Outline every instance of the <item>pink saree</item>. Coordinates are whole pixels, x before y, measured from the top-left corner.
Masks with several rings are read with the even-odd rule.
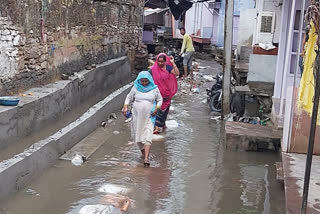
[[[178,86],[176,76],[166,70],[166,66],[164,68],[160,68],[158,64],[158,60],[159,56],[164,55],[166,58],[166,65],[168,65],[172,67],[173,67],[172,63],[170,62],[170,58],[165,54],[164,53],[160,53],[157,57],[157,59],[153,66],[151,68],[153,78],[155,83],[158,87],[163,98],[163,103],[161,107],[162,111],[167,109],[170,106],[172,98],[176,93],[178,89]]]

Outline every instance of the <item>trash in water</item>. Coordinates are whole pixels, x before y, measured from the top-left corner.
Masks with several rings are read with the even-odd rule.
[[[132,141],[128,141],[128,144],[126,145],[133,145],[135,143]]]
[[[166,125],[168,129],[173,129],[178,127],[179,125],[177,121],[175,120],[170,120],[166,122]]]
[[[79,214],[120,214],[122,213],[119,208],[117,208],[111,205],[106,205],[99,204],[95,205],[86,205],[80,209]]]
[[[199,93],[200,92],[199,88],[193,88],[192,91],[194,93]]]
[[[236,117],[236,113],[229,113],[225,118],[226,121],[235,121],[234,117],[235,118]]]
[[[120,132],[116,130],[116,131],[113,132],[114,135],[119,135],[120,133]]]
[[[252,124],[261,124],[261,119],[258,117],[241,117],[239,120],[239,122],[247,123]]]
[[[152,140],[152,141],[156,141],[164,139],[164,136],[158,134],[154,134]]]
[[[109,118],[112,119],[117,119],[117,117],[115,113],[111,113]]]
[[[205,99],[201,101],[202,103],[207,104],[207,99]]]
[[[211,75],[204,75],[203,77],[206,81],[211,82],[215,81],[214,80],[213,76]]]
[[[80,83],[84,81],[85,79],[85,77],[81,74],[75,72],[74,75],[77,79],[78,78]]]
[[[170,106],[170,112],[175,112],[176,108],[174,106]]]
[[[132,117],[129,118],[124,121],[127,123],[131,122],[132,118]]]
[[[36,191],[32,189],[28,189],[26,192],[26,193],[31,195],[40,196],[40,194],[36,192]]]
[[[73,165],[78,166],[82,165],[83,163],[83,157],[79,155],[77,155],[71,160],[73,161],[71,161]]]
[[[117,185],[111,184],[106,184],[104,185],[97,190],[100,192],[102,192],[112,194],[125,194],[129,191],[128,189]]]
[[[190,117],[190,113],[189,115],[188,111],[184,110],[182,111],[177,115],[180,117]]]
[[[217,117],[210,118],[210,119],[215,120],[221,120],[221,116],[217,116]]]

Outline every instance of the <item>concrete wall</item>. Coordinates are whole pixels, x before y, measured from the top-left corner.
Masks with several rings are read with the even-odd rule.
[[[53,1],[49,0],[41,0],[37,1],[23,0],[16,1],[6,0],[2,0],[0,6],[0,48],[1,52],[0,57],[0,95],[6,95],[11,94],[53,81],[60,78],[60,73],[72,73],[81,70],[87,65],[102,63],[109,59],[116,58],[122,56],[128,55],[132,62],[134,59],[134,51],[140,47],[142,36],[142,22],[144,2],[139,0],[72,1],[58,0]]]
[[[249,82],[257,82],[274,83],[275,79],[277,56],[267,55],[262,55],[252,54],[250,55],[249,64],[249,70],[247,80]]]
[[[96,103],[115,90],[126,84],[132,80],[132,76],[129,62],[127,57],[121,57],[121,58],[110,60],[100,65],[96,69],[89,71],[83,71],[78,74],[83,75],[83,79],[74,77],[70,80],[64,81],[59,81],[41,88],[35,88],[28,91],[33,95],[30,97],[21,97],[21,101],[17,107],[8,107],[0,106],[0,148],[13,144],[22,138],[34,132],[41,131],[41,129],[54,123],[76,108],[80,105],[87,105],[91,106]]]
[[[241,50],[241,46],[252,47],[253,39],[253,35],[255,31],[255,25],[257,14],[257,10],[255,9],[240,9],[240,16],[238,32],[238,43],[237,47],[238,51],[239,54]]]
[[[38,175],[45,169],[54,165],[60,156],[63,154],[101,125],[101,122],[105,120],[106,115],[109,115],[113,112],[117,111],[123,104],[125,98],[132,85],[131,83],[122,87],[95,105],[73,122],[49,137],[34,144],[23,152],[7,160],[0,162],[0,178],[1,182],[0,189],[0,199],[3,199],[11,193],[18,191],[30,182],[34,178]]]

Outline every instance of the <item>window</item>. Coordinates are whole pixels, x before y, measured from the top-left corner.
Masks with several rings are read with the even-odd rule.
[[[261,23],[260,32],[265,33],[272,33],[272,31],[273,17],[271,16],[261,16]]]
[[[258,17],[257,27],[256,34],[255,44],[262,43],[273,43],[273,37],[275,26],[275,14],[274,12],[270,12],[262,11],[264,12],[259,12]]]

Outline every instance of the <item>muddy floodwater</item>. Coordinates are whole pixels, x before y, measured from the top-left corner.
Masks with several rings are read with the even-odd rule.
[[[180,92],[174,99],[168,121],[168,130],[153,141],[151,152],[151,168],[144,168],[138,147],[130,142],[130,134],[129,123],[124,122],[124,118],[119,115],[115,123],[107,125],[106,129],[112,129],[111,133],[96,140],[107,141],[84,163],[80,166],[75,166],[69,161],[58,161],[55,166],[48,169],[32,181],[30,185],[0,203],[0,214],[44,214],[121,213],[120,209],[111,209],[109,205],[115,196],[124,198],[130,201],[129,209],[124,213],[133,214],[207,214],[211,213],[224,214],[285,214],[284,189],[276,179],[275,162],[280,161],[279,154],[270,152],[259,153],[251,152],[233,152],[224,150],[224,143],[221,139],[221,130],[222,122],[213,119],[205,100],[205,88],[210,82],[204,83],[200,88],[200,93],[192,94],[180,83]],[[201,65],[212,66],[201,70],[202,74],[215,74],[218,70],[219,66],[212,62],[201,61]],[[116,130],[120,134],[112,134]]]

